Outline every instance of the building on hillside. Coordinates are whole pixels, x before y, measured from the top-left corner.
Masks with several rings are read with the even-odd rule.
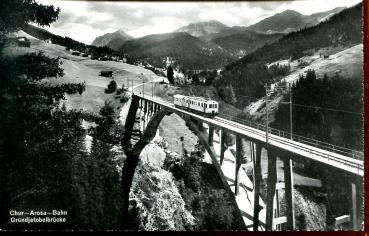
[[[52,44],[52,41],[50,37],[49,39],[45,40],[46,43]]]
[[[170,65],[171,66],[173,67],[173,66],[176,61],[174,57],[165,57],[163,60],[163,61],[166,66],[167,69]]]
[[[73,50],[72,55],[79,56],[82,54],[78,51],[74,51]]]
[[[113,71],[109,70],[103,70],[101,71],[100,72],[100,76],[107,77],[112,77]]]
[[[26,47],[30,47],[30,43],[31,44],[29,40],[25,37],[18,37],[14,38],[8,38],[6,43],[10,46]]]

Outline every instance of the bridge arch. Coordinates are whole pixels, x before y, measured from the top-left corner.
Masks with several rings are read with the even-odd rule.
[[[207,137],[198,129],[198,125],[193,122],[189,117],[178,112],[170,110],[164,107],[156,111],[153,115],[145,128],[141,137],[137,143],[132,148],[130,144],[130,137],[122,137],[122,145],[127,157],[127,158],[123,166],[122,177],[123,201],[123,217],[125,217],[124,222],[128,222],[129,195],[131,188],[134,175],[136,169],[140,159],[140,155],[144,148],[154,139],[160,124],[164,117],[173,114],[175,114],[185,121],[190,130],[195,134],[210,156],[225,189],[231,197],[230,198],[235,209],[237,209],[237,219],[242,228],[246,230],[246,226],[242,218],[242,214],[240,212],[232,191],[226,180],[219,164],[217,161],[217,157],[214,149],[209,145]],[[126,122],[128,133],[126,129],[126,133],[130,136],[132,131],[129,131],[133,125],[132,120],[134,119],[132,115],[127,118]],[[132,106],[138,106],[137,101],[132,101],[130,109],[131,110],[136,113],[138,109],[132,108]],[[129,228],[126,224],[125,227]]]

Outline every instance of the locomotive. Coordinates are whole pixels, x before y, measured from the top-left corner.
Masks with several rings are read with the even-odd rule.
[[[212,117],[218,114],[218,110],[219,106],[218,102],[214,100],[206,99],[202,97],[198,97],[179,95],[181,94],[175,94],[174,97],[174,103],[175,107],[176,107],[196,112],[206,116]]]

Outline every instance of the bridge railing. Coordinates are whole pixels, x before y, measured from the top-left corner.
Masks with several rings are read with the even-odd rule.
[[[335,145],[329,143],[306,137],[294,134],[292,136],[293,141],[299,142],[329,151],[335,153],[353,158],[359,160],[363,160],[364,158],[363,152]],[[234,122],[249,126],[266,132],[266,125],[247,120],[242,119],[225,114],[220,114],[219,117],[225,117],[230,120],[234,121]],[[288,139],[292,138],[291,137],[291,133],[281,130],[270,127],[268,127],[268,133],[281,137]]]
[[[358,168],[358,170],[362,170],[362,164],[354,163],[351,161],[345,160],[341,158],[339,159],[328,154],[321,153],[298,144],[299,143],[308,145],[338,154],[345,156],[350,157],[357,160],[363,160],[364,158],[363,152],[331,144],[321,141],[309,138],[294,134],[292,138],[295,142],[292,144],[296,147],[297,146],[301,149],[327,158],[328,163],[330,159],[334,159],[337,161],[345,164],[350,166]],[[231,116],[226,114],[220,113],[219,116],[220,118],[224,118],[228,120],[262,131],[266,132],[266,126],[263,124]],[[268,128],[268,133],[277,136],[287,139],[291,138],[290,132],[288,132],[269,127]],[[168,106],[172,106],[173,104],[167,101],[155,98],[148,98],[150,99],[164,104]],[[285,144],[290,145],[291,143],[290,141],[286,141]],[[261,136],[265,138],[267,134],[261,134]],[[280,142],[283,140],[275,140]]]
[[[333,161],[336,163],[340,163],[352,168],[356,170],[357,171],[353,172],[361,175],[363,171],[363,165],[361,161],[356,159],[349,158],[341,158],[330,154],[331,152],[327,153],[319,151],[319,149],[315,149],[311,148],[311,145],[307,146],[303,145],[303,143],[301,142],[292,142],[286,138],[287,139],[280,139],[275,137],[279,135],[272,135],[274,136],[269,136],[269,140],[272,141],[276,141],[284,144],[294,148],[298,148],[299,150],[304,151],[310,154],[316,155],[326,159],[326,163]],[[263,137],[261,138],[266,138],[266,133],[264,132],[259,132],[264,130],[259,129],[252,129],[251,125],[247,125],[239,129],[245,130],[252,133],[253,135],[257,135]],[[252,123],[256,126],[260,125],[259,126],[259,127],[263,126],[263,125],[251,122]],[[270,127],[269,129],[269,133],[272,134],[271,129]],[[235,122],[238,124],[241,122]],[[346,154],[345,157],[347,156]]]

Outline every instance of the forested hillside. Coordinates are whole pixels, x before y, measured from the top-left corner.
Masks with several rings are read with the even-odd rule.
[[[241,56],[252,53],[259,48],[265,45],[273,42],[277,40],[283,36],[283,34],[261,34],[246,30],[244,30],[237,33],[230,35],[220,36],[220,34],[216,37],[209,41],[212,42],[220,46],[230,52],[236,56]]]
[[[245,99],[241,96],[259,97],[263,96],[265,83],[270,83],[275,82],[276,76],[268,69],[267,64],[278,60],[289,59],[293,60],[305,56],[310,55],[318,49],[328,47],[349,47],[361,43],[362,39],[361,23],[362,3],[347,9],[330,18],[329,20],[313,27],[303,29],[297,32],[291,33],[274,43],[265,46],[235,62],[226,66],[219,79],[215,84],[216,88],[221,88],[231,84],[235,90],[239,105],[245,105]]]
[[[51,33],[44,29],[39,28],[29,24],[25,24],[22,28],[23,31],[34,37],[42,40],[46,40],[51,39],[52,43],[60,45],[66,47],[66,48],[85,53],[89,53],[96,57],[99,57],[107,55],[119,55],[119,53],[110,48],[105,46],[103,47],[99,47],[91,45],[87,45],[83,43],[77,41],[73,39],[68,37],[64,37],[57,35]]]
[[[143,59],[153,65],[159,67],[166,67],[165,62],[166,58],[169,57],[173,58],[176,62],[175,64],[184,70],[189,69],[215,69],[220,68],[231,61],[232,58],[228,52],[218,46],[217,45],[205,42],[184,32],[178,32],[174,33],[151,35],[136,39],[129,40],[122,46],[121,50],[126,53],[136,58]]]
[[[293,107],[293,118],[294,134],[306,136],[333,144],[359,150],[363,149],[362,134],[362,81],[346,78],[334,77],[330,78],[326,75],[322,78],[317,78],[313,70],[309,70],[306,76],[301,75],[299,80],[292,86],[292,100],[295,105]],[[289,106],[284,105],[280,105],[276,113],[275,121],[272,125],[280,129],[289,131]],[[286,94],[284,100],[289,102],[289,94]]]

